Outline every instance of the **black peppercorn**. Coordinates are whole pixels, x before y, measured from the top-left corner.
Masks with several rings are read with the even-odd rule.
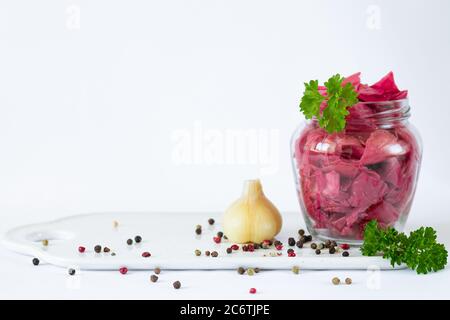
[[[195,231],[196,234],[199,235],[202,233],[202,229],[200,228],[196,228]]]
[[[321,250],[320,249],[316,249],[315,251],[316,255],[317,255],[321,254]]]
[[[337,247],[337,242],[333,240],[332,242],[331,240],[331,245],[335,247]]]
[[[237,272],[241,275],[243,275],[245,273],[245,269],[243,267],[239,267],[237,270]]]
[[[343,257],[348,257],[349,256],[349,252],[348,251],[344,251],[342,254]]]
[[[154,269],[154,273],[156,274],[160,274],[161,270],[159,267],[157,267]]]
[[[304,237],[304,242],[308,242],[312,241],[312,236],[311,235],[307,235],[305,236]]]
[[[305,230],[304,229],[300,229],[299,228],[298,233],[300,236],[304,236],[305,234]]]
[[[255,250],[258,249],[262,248],[261,247],[261,245],[257,243],[254,243],[253,245]]]
[[[294,238],[290,237],[288,240],[288,245],[291,246],[295,246],[295,244],[296,242]]]
[[[139,236],[137,236],[134,238],[136,243],[140,243],[142,241],[142,237],[138,235]]]
[[[226,250],[227,254],[231,254],[232,252],[232,248],[227,248]]]
[[[334,254],[336,251],[335,246],[334,248],[333,246],[329,248],[329,252],[330,254]]]
[[[133,240],[131,239],[129,239],[125,242],[129,245],[132,245],[133,244]]]
[[[254,272],[257,273],[261,272],[260,271],[260,268],[254,268]]]
[[[220,238],[224,237],[223,236],[223,232],[219,231],[218,233],[217,231],[217,236]]]
[[[210,254],[210,251],[206,250],[205,252],[205,256],[210,256],[211,252]]]
[[[176,281],[173,283],[173,287],[176,289],[180,289],[181,288],[181,284],[180,281]]]
[[[326,240],[325,242],[325,246],[326,248],[330,248],[331,246],[331,241],[330,240]]]
[[[303,243],[304,245],[303,241],[300,241],[300,240],[296,242],[296,246],[299,248],[303,248]]]
[[[155,275],[151,275],[150,279],[152,283],[153,282],[157,282],[158,278],[159,277]]]
[[[215,220],[211,218],[209,220],[208,218],[208,222],[211,226],[212,225],[215,223]]]
[[[111,251],[110,250],[108,247],[104,247],[103,252],[107,253]]]
[[[213,251],[212,253],[211,251],[211,256],[214,257],[218,257],[218,252],[217,251]]]
[[[71,268],[69,269],[68,270],[68,274],[72,276],[75,275],[76,271],[75,269]]]
[[[40,262],[38,258],[33,258],[32,261],[33,265],[38,266]]]
[[[313,249],[317,249],[317,244],[315,243],[313,243],[309,246]]]
[[[99,245],[97,245],[94,247],[94,250],[96,253],[100,253],[102,249],[103,248]]]

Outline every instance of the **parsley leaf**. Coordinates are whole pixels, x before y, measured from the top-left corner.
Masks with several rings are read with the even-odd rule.
[[[448,253],[443,244],[437,243],[436,232],[432,227],[422,227],[415,231],[411,232],[409,236],[399,232],[393,228],[380,229],[376,221],[372,220],[366,225],[364,235],[364,243],[360,249],[363,255],[368,256],[376,255],[382,252],[383,258],[390,259],[391,266],[399,265],[403,263],[407,265],[410,269],[415,270],[419,274],[425,274],[432,271],[437,271],[446,268]]]
[[[325,97],[318,91],[318,80],[312,80],[308,83],[305,83],[305,89],[300,104],[300,109],[304,114],[307,119],[317,118],[319,122],[319,126],[323,128],[330,133],[342,131],[345,127],[346,123],[345,117],[349,114],[348,108],[352,106],[358,102],[357,93],[351,83],[347,83],[343,85],[344,78],[337,74],[329,78],[325,85],[327,92]],[[326,101],[326,106],[321,113],[320,107],[323,101]]]

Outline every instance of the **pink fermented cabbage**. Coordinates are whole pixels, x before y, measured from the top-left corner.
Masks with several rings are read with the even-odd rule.
[[[330,235],[341,238],[361,239],[365,224],[374,218],[383,226],[392,226],[398,221],[401,215],[409,212],[413,196],[420,158],[420,149],[410,128],[401,121],[392,121],[389,126],[381,126],[375,120],[380,106],[377,102],[403,99],[407,97],[407,91],[400,91],[395,84],[392,71],[372,86],[360,83],[360,72],[344,79],[355,87],[360,101],[373,103],[359,103],[349,109],[350,113],[347,117],[347,125],[344,132],[329,134],[314,122],[310,123],[302,132],[295,142],[295,161],[299,176],[300,189],[299,194],[304,210],[316,228],[326,228]],[[326,94],[326,88],[320,87],[321,94]]]

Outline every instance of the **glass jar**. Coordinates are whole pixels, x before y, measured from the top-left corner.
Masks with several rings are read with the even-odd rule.
[[[403,229],[412,205],[421,162],[422,147],[419,135],[408,120],[410,116],[410,107],[407,99],[382,102],[361,102],[349,109],[346,126],[343,132],[331,134],[320,128],[316,119],[306,121],[297,128],[292,137],[291,144],[291,153],[297,193],[301,209],[309,232],[320,239],[327,239],[356,244],[361,244],[366,223],[374,219],[383,227],[392,226],[399,230]]]

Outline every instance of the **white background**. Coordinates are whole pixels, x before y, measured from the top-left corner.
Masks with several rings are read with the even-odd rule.
[[[302,118],[298,106],[303,82],[313,78],[323,81],[336,72],[347,75],[361,70],[364,82],[372,83],[392,69],[400,89],[408,89],[412,111],[411,120],[421,133],[425,147],[422,169],[410,226],[431,225],[438,229],[441,239],[450,243],[450,221],[447,200],[450,196],[450,172],[448,168],[448,124],[450,120],[450,103],[447,98],[450,87],[450,1],[266,1],[168,0],[164,1],[4,0],[0,2],[0,203],[1,232],[16,225],[51,219],[81,212],[147,210],[211,212],[224,209],[239,193],[243,179],[260,176],[267,194],[281,210],[298,211],[289,156],[289,137]],[[208,164],[204,155],[197,164],[181,164],[174,161],[175,135],[182,130],[198,138],[195,129],[199,124],[204,129],[225,134],[226,130],[259,130],[276,133],[276,141],[267,145],[276,170],[261,172],[261,163]],[[9,263],[1,268],[12,272],[22,261],[0,250]],[[423,279],[416,291],[394,290],[395,296],[423,295]],[[204,136],[200,135],[200,146],[209,145]],[[192,297],[201,297],[204,291],[198,290]],[[7,296],[12,292],[0,290],[0,296]],[[427,278],[442,277],[447,272]],[[25,294],[19,289],[15,297]],[[412,284],[414,277],[404,282]]]

